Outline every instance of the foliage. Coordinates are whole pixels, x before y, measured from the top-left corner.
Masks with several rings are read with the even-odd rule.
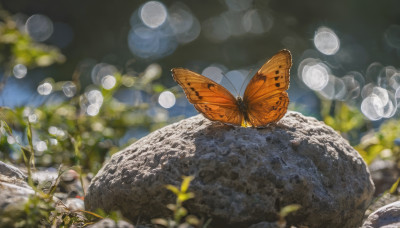
[[[20,158],[23,153],[17,152],[15,145],[10,145],[9,141],[17,142],[32,151],[33,145],[26,146],[27,142],[20,139],[25,135],[32,137],[34,142],[43,141],[48,145],[47,150],[35,154],[35,162],[41,166],[50,166],[54,164],[75,165],[80,165],[85,169],[95,172],[100,168],[102,163],[106,157],[119,150],[125,145],[132,142],[128,140],[121,142],[121,138],[125,136],[128,131],[143,131],[150,132],[168,123],[163,119],[152,118],[150,111],[155,108],[146,102],[133,107],[120,102],[112,96],[121,87],[128,88],[145,93],[154,98],[165,88],[161,85],[152,82],[159,77],[161,72],[158,72],[150,78],[148,70],[136,76],[115,73],[116,86],[109,90],[93,87],[76,95],[70,99],[54,105],[43,105],[37,108],[27,107],[20,107],[13,110],[4,107],[0,108],[0,119],[10,123],[10,127],[15,129],[18,133],[11,139],[0,135],[0,149],[3,153],[3,159],[10,160],[16,157]],[[87,115],[86,111],[89,93],[97,89],[99,98],[103,99],[99,113],[94,116]],[[125,85],[130,81],[129,88]],[[33,122],[27,121],[33,117]]]
[[[17,25],[18,24],[7,11],[3,10],[0,5],[0,65],[3,66],[3,77],[0,83],[0,91],[5,86],[7,79],[11,76],[13,67],[18,64],[22,64],[29,68],[49,66],[54,63],[63,63],[65,60],[65,56],[61,54],[58,48],[36,42],[24,31],[23,27]]]
[[[355,147],[363,157],[368,164],[374,160],[378,156],[385,159],[392,159],[399,163],[400,161],[400,147],[399,143],[400,129],[400,120],[392,119],[386,121],[382,124],[377,132],[372,131],[365,135],[361,140],[360,144]]]
[[[322,107],[321,112],[322,117],[324,122],[335,130],[339,132],[345,138],[349,140],[352,145],[357,144],[359,140],[360,132],[361,129],[365,129],[368,122],[365,119],[362,113],[355,108],[348,105],[343,102],[331,101],[325,100],[321,100]]]
[[[200,220],[196,217],[192,215],[188,215],[187,211],[182,204],[189,199],[194,198],[194,194],[188,191],[189,186],[194,177],[192,176],[184,176],[183,181],[180,188],[176,187],[172,185],[167,185],[166,188],[171,191],[176,195],[176,204],[168,204],[167,206],[173,213],[173,218],[166,219],[162,218],[154,219],[151,221],[155,224],[162,225],[169,228],[186,227],[190,225],[195,226],[200,226]],[[206,227],[209,222],[201,226],[202,227]],[[183,218],[185,218],[185,222],[181,222]]]
[[[301,208],[301,205],[297,204],[291,204],[286,206],[281,209],[278,215],[279,219],[277,222],[277,225],[282,228],[286,227],[287,224],[285,219],[290,213],[294,213],[295,212]]]
[[[10,128],[14,130],[14,135],[7,135],[0,131],[0,159],[13,162],[21,162],[28,159],[30,163],[29,167],[34,167],[34,163],[40,166],[51,166],[55,164],[78,165],[83,169],[95,172],[100,168],[105,158],[135,140],[136,133],[143,132],[147,133],[166,124],[166,118],[160,117],[166,113],[162,108],[152,105],[152,100],[156,99],[161,92],[165,90],[164,86],[155,82],[161,75],[162,71],[160,66],[156,64],[150,64],[144,72],[137,72],[129,70],[125,73],[115,71],[112,76],[116,79],[114,87],[106,89],[100,84],[90,85],[83,88],[80,82],[83,67],[79,65],[71,80],[56,82],[50,78],[43,80],[52,85],[52,93],[58,98],[58,102],[49,102],[37,107],[24,106],[15,108],[12,110],[6,107],[0,107],[0,119],[8,123]],[[64,57],[56,48],[38,43],[31,39],[27,33],[19,29],[16,22],[6,11],[0,11],[0,62],[5,73],[3,78],[2,87],[10,75],[11,69],[15,64],[20,63],[32,68],[64,61]],[[133,106],[118,101],[114,95],[121,90],[132,90],[147,99]],[[98,113],[90,114],[86,110],[94,101],[99,108]],[[35,147],[39,141],[46,144],[45,148],[40,150]],[[73,87],[72,92],[64,95],[67,84]]]
[[[397,162],[400,162],[400,121],[395,119],[390,119],[383,121],[378,130],[374,130],[370,122],[366,120],[364,116],[357,109],[342,102],[338,102],[322,100],[322,108],[321,112],[324,122],[340,133],[345,138],[349,140],[364,159],[369,164],[379,156],[380,157],[386,159],[393,159]],[[362,132],[368,132],[362,136]]]
[[[152,104],[159,94],[167,88],[156,81],[162,74],[160,65],[151,64],[142,72],[131,71],[120,67],[113,73],[116,83],[111,89],[105,89],[100,83],[83,87],[81,80],[82,70],[79,65],[69,81],[55,82],[51,77],[44,80],[52,85],[53,93],[63,93],[67,84],[73,85],[76,91],[57,102],[49,102],[37,107],[24,106],[13,109],[0,106],[0,159],[25,164],[28,174],[28,182],[35,191],[19,213],[5,215],[15,220],[9,221],[16,227],[56,226],[67,227],[73,225],[90,224],[93,219],[108,217],[119,220],[122,216],[117,213],[107,214],[103,212],[96,213],[71,210],[60,202],[54,202],[53,197],[58,181],[50,187],[49,191],[45,191],[34,185],[31,176],[36,166],[75,166],[81,179],[88,172],[97,173],[106,158],[137,139],[130,132],[150,132],[176,119],[160,118],[151,113],[160,111]],[[378,131],[371,130],[364,137],[360,133],[372,128],[370,124],[357,109],[342,102],[323,100],[321,114],[325,123],[337,131],[350,141],[368,163],[379,156],[400,162],[400,120],[391,119],[384,122]],[[34,41],[6,11],[0,9],[0,69],[4,72],[0,86],[0,93],[11,75],[13,67],[17,64],[22,64],[28,68],[45,67],[55,63],[63,63],[65,58],[58,48]],[[195,196],[188,189],[193,177],[184,177],[180,188],[170,185],[165,186],[177,196],[176,203],[167,205],[172,212],[172,218],[153,219],[153,223],[169,227],[191,226],[206,227],[210,221],[204,223],[194,216],[189,214],[182,204]],[[150,99],[135,105],[127,105],[117,100],[115,94],[121,90],[130,90],[143,94]],[[102,100],[98,114],[89,114],[87,110],[93,97],[89,96],[91,91],[98,91],[98,99]],[[289,205],[280,210],[278,225],[286,227],[285,216],[299,209],[299,205]],[[46,149],[37,149],[37,142],[46,143]],[[391,190],[395,191],[399,183],[399,179]]]

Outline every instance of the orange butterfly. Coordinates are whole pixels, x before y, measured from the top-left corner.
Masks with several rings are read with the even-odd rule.
[[[190,103],[201,113],[207,118],[214,121],[219,121],[223,123],[247,127],[264,127],[270,123],[276,122],[282,118],[287,110],[289,99],[288,95],[286,91],[289,87],[290,75],[290,68],[292,65],[291,53],[287,50],[281,50],[265,63],[251,79],[245,90],[243,98],[239,96],[236,98],[225,88],[207,77],[183,68],[172,68],[172,74],[174,79],[183,89]]]

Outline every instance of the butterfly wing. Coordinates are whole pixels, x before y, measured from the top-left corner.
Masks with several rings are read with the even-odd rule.
[[[210,79],[204,76],[189,70],[181,68],[172,68],[172,74],[174,79],[183,89],[189,102],[193,104],[195,108],[207,118],[211,120],[236,125],[240,125],[243,118],[239,110],[236,100],[230,92],[222,86]]]
[[[247,109],[246,109],[250,123],[255,127],[262,127],[272,122],[276,122],[283,117],[287,110],[289,99],[288,95],[285,91],[289,88],[290,76],[290,68],[292,64],[292,60],[290,52],[287,50],[281,50],[263,65],[253,77],[250,81],[246,88],[243,99],[246,105]]]

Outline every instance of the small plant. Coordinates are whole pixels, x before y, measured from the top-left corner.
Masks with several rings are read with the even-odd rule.
[[[398,163],[400,162],[400,146],[399,142],[400,128],[400,121],[395,119],[389,119],[382,123],[378,131],[371,131],[367,134],[362,137],[359,145],[355,146],[355,149],[361,154],[365,161],[369,164],[375,159],[379,157],[383,159],[391,159]]]
[[[278,215],[279,219],[277,222],[277,225],[281,228],[282,228],[286,227],[287,223],[285,219],[289,214],[294,212],[300,209],[301,207],[301,205],[297,204],[291,204],[286,206],[281,209]]]
[[[184,176],[180,189],[172,185],[167,185],[166,188],[171,191],[176,195],[177,199],[175,204],[168,204],[167,207],[169,209],[173,212],[173,218],[166,219],[162,218],[152,219],[152,223],[164,226],[170,228],[175,228],[186,227],[190,225],[195,226],[199,226],[201,221],[195,216],[191,215],[187,215],[188,213],[186,209],[181,205],[186,201],[190,199],[194,198],[194,193],[187,191],[191,181],[195,178],[192,176]],[[185,222],[181,223],[183,218],[185,218]],[[202,226],[205,227],[209,224]]]
[[[368,123],[362,113],[354,107],[352,107],[343,102],[337,101],[330,101],[322,100],[321,104],[322,108],[321,113],[324,123],[331,127],[337,131],[353,145],[358,144],[360,135],[360,130],[366,128]]]

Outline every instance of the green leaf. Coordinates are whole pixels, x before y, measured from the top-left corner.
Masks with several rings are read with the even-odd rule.
[[[178,200],[181,202],[183,202],[189,199],[194,198],[194,193],[182,193],[182,192],[178,194]]]
[[[186,220],[187,223],[191,225],[195,225],[196,226],[200,224],[200,220],[195,216],[192,215],[188,215],[185,220]]]
[[[168,220],[161,218],[157,218],[153,219],[150,221],[154,224],[165,226],[167,227],[169,223],[168,224]]]
[[[184,176],[183,179],[183,181],[181,185],[181,192],[185,192],[187,191],[190,184],[190,182],[195,178],[192,176]]]
[[[396,193],[398,187],[400,182],[400,178],[398,179],[397,180],[391,187],[389,191],[390,194],[392,194]]]
[[[167,204],[166,207],[172,211],[175,211],[177,208],[178,207],[174,204]]]
[[[185,208],[181,207],[177,209],[176,214],[181,218],[187,215],[187,210]]]
[[[65,216],[63,220],[65,225],[68,225],[70,223],[71,219],[69,216]]]
[[[1,120],[1,126],[0,127],[5,129],[9,135],[12,135],[12,130],[5,121]]]
[[[287,215],[300,209],[301,207],[301,205],[297,204],[291,204],[286,206],[281,209],[279,214],[281,217],[282,218],[286,217]]]
[[[178,188],[172,185],[166,185],[165,187],[169,190],[173,192],[175,195],[179,195],[180,192]]]

